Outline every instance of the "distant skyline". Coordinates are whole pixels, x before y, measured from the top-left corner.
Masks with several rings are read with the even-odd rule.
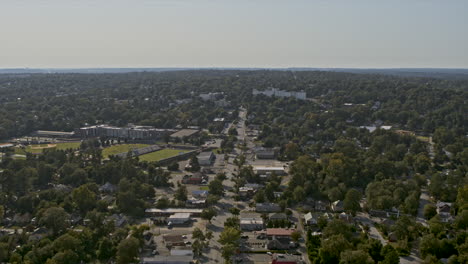
[[[468,68],[468,0],[392,0],[386,1],[364,0],[175,0],[84,0],[80,1],[62,0],[2,0],[0,4],[0,68],[159,68],[176,67],[199,68],[222,67],[282,68],[295,67],[330,68]]]

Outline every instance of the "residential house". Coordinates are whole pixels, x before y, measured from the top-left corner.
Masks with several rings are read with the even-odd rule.
[[[196,198],[207,198],[208,194],[209,194],[208,190],[196,190],[192,191],[192,196]]]
[[[99,189],[100,192],[108,193],[112,193],[116,192],[118,188],[114,185],[108,182],[104,183],[106,184],[100,186]]]
[[[275,159],[276,157],[276,153],[275,149],[271,148],[259,148],[255,150],[256,154],[256,158],[259,159]]]
[[[340,212],[344,210],[344,204],[342,200],[338,200],[334,202],[333,202],[331,206],[331,209],[335,212]]]
[[[183,180],[182,178],[182,183],[187,184],[204,184],[208,182],[208,178],[207,176],[200,173],[195,173],[192,175],[184,175]]]
[[[295,231],[294,229],[274,228],[267,228],[266,234],[269,241],[267,243],[267,248],[273,250],[284,250],[288,249],[293,248],[295,247],[295,243],[291,241],[291,234]]]
[[[269,214],[269,220],[272,221],[277,221],[288,220],[288,216],[284,213],[273,213]]]
[[[352,223],[353,221],[353,217],[351,215],[344,212],[343,212],[341,213],[340,213],[338,217],[339,217],[339,219],[347,223]]]
[[[206,199],[197,198],[193,197],[191,197],[187,199],[185,203],[187,208],[202,208],[206,207]]]
[[[304,220],[306,225],[317,225],[319,216],[317,215],[319,214],[313,214],[310,212],[304,215]]]
[[[291,234],[296,230],[291,228],[290,229],[282,228],[267,228],[266,230],[266,234],[268,238],[277,237],[284,237],[291,238]]]
[[[163,241],[167,248],[171,248],[175,246],[185,246],[185,243],[183,238],[182,235],[172,235],[168,234],[170,235],[164,235],[163,237]]]
[[[257,203],[256,206],[256,212],[262,213],[266,213],[281,212],[281,208],[278,204],[272,203]]]
[[[442,222],[446,223],[451,222],[453,221],[453,217],[451,214],[452,203],[438,201],[436,205],[436,210],[441,219]]]
[[[329,205],[329,202],[325,201],[324,201],[318,200],[320,201],[315,201],[314,203],[314,207],[315,211],[326,211]]]
[[[242,198],[250,198],[254,196],[255,192],[256,192],[254,188],[246,187],[244,186],[239,188],[239,196]]]

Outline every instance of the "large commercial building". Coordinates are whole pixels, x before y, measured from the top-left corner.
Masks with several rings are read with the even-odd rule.
[[[306,94],[306,92],[302,91],[298,92],[294,91],[286,91],[280,90],[276,88],[270,88],[269,90],[261,91],[254,89],[253,90],[253,95],[264,95],[270,97],[274,96],[277,97],[293,97],[297,99],[304,100],[306,100],[307,99]]]
[[[94,137],[100,137],[102,136],[111,138],[134,139],[139,139],[143,140],[148,139],[158,139],[165,135],[168,135],[173,133],[178,130],[168,129],[158,129],[153,127],[147,126],[136,126],[132,125],[127,127],[117,127],[105,125],[96,125],[94,126],[83,127],[76,130],[76,134],[83,138]]]

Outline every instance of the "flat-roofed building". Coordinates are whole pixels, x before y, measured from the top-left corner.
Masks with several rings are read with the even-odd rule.
[[[60,138],[70,138],[74,136],[75,134],[75,132],[68,132],[58,131],[54,131],[38,130],[33,133],[33,136],[41,137]]]
[[[181,224],[185,224],[187,223],[192,219],[190,218],[191,214],[189,213],[176,213],[170,216],[169,217],[167,221],[168,221],[168,224],[178,225]]]
[[[204,166],[209,166],[213,164],[216,158],[216,156],[210,151],[206,151],[208,152],[202,152],[198,155],[197,156],[197,160],[198,158],[199,165]]]
[[[264,222],[260,214],[255,212],[247,211],[248,212],[244,211],[240,213],[240,226],[241,230],[246,231],[262,230],[264,226]]]
[[[149,215],[158,216],[169,216],[178,213],[189,213],[191,216],[196,217],[201,215],[202,211],[202,209],[188,208],[173,208],[161,209],[155,208],[145,209],[145,213]]]
[[[255,166],[254,165],[253,170],[257,175],[270,175],[274,173],[277,175],[286,175],[286,172],[284,167],[276,166]]]
[[[199,130],[193,129],[182,129],[170,135],[171,138],[181,138],[181,139],[185,137],[190,137],[199,133]]]

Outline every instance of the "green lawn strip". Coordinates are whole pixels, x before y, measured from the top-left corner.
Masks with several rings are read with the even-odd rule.
[[[144,161],[151,162],[157,161],[171,157],[178,155],[181,153],[185,153],[189,151],[185,150],[177,149],[164,149],[158,151],[142,155],[143,156],[139,156],[140,161]]]
[[[102,154],[105,158],[111,155],[115,155],[121,153],[125,153],[133,149],[138,148],[136,149],[141,148],[149,146],[148,144],[122,144],[118,145],[114,145],[103,149]]]

